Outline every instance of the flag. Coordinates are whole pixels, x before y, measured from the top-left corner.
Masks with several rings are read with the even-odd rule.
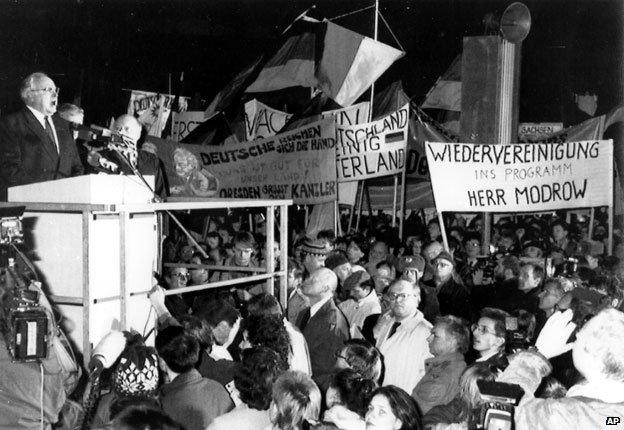
[[[128,106],[127,113],[136,117],[139,121],[146,129],[148,135],[160,137],[168,119],[175,96],[165,94],[160,94],[151,92],[132,90],[130,100]]]
[[[344,28],[326,20],[321,22],[305,17],[294,23],[285,43],[267,63],[259,74],[257,79],[247,88],[246,92],[268,92],[296,86],[310,87],[319,89],[341,106],[349,106],[398,59],[403,56],[404,52]]]
[[[422,108],[439,109],[460,112],[461,108],[461,54],[453,60],[450,66],[444,74],[440,76],[434,85],[427,94],[425,100],[421,106]]]

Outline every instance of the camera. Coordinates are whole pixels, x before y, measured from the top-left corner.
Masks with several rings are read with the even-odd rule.
[[[481,407],[479,415],[479,422],[480,428],[488,430],[512,430],[514,427],[514,411],[520,400],[524,394],[524,390],[518,385],[492,381],[478,380],[477,384],[480,393],[485,402]]]
[[[25,206],[4,208],[0,210],[0,254],[2,258],[0,262],[0,330],[13,361],[23,362],[34,361],[47,357],[49,319],[47,310],[39,304],[40,292],[40,284],[32,280],[22,272],[16,261],[20,257],[25,265],[30,264],[16,246],[23,243],[23,232],[21,219]]]

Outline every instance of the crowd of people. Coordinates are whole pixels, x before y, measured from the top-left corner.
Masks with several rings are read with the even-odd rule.
[[[181,288],[246,277],[266,267],[265,234],[261,225],[247,226],[240,214],[212,217],[205,234],[192,239],[173,227],[163,245],[164,274],[155,278],[149,297],[158,320],[153,348],[144,342],[150,333],[112,332],[94,349],[91,361],[106,370],[84,387],[79,370],[52,333],[50,355],[41,363],[11,364],[5,348],[0,348],[0,428],[75,428],[225,430],[381,429],[392,430],[483,428],[494,410],[501,429],[507,415],[517,429],[601,429],[609,417],[624,417],[624,286],[623,282],[624,241],[619,230],[614,236],[614,254],[609,256],[605,211],[597,210],[593,225],[578,215],[503,216],[492,225],[491,244],[482,244],[483,218],[450,214],[443,220],[449,236],[443,241],[438,217],[427,221],[415,212],[405,222],[405,241],[401,240],[386,214],[370,215],[365,229],[339,238],[326,229],[309,238],[303,229],[293,228],[289,235],[286,307],[261,282],[247,281],[234,286],[174,294]],[[36,73],[23,82],[24,111],[0,123],[2,187],[79,174],[78,152],[66,148],[65,140],[71,140],[62,123],[49,120],[56,111],[58,90],[47,76]],[[157,159],[137,149],[141,126],[133,117],[121,116],[114,126],[135,145],[126,148],[122,162],[133,168],[158,171]],[[521,393],[507,404],[488,396],[486,385]],[[103,161],[91,152],[87,156],[97,168]],[[33,153],[33,141],[47,141]]]
[[[253,274],[253,268],[263,266],[264,235],[250,233],[237,216],[214,218],[209,233],[196,239],[203,252],[199,252],[180,234],[171,235],[163,245],[167,271],[149,295],[159,321],[154,349],[144,345],[142,336],[126,333],[122,349],[92,411],[92,428],[280,429],[474,429],[484,425],[487,410],[502,408],[480,389],[480,381],[520,385],[523,395],[513,410],[516,429],[600,428],[607,418],[624,414],[624,315],[622,311],[621,252],[624,247],[616,233],[616,255],[606,256],[600,215],[590,239],[584,221],[574,218],[570,224],[555,215],[500,219],[494,224],[491,254],[483,255],[479,215],[467,223],[458,215],[445,220],[449,234],[449,251],[443,248],[437,218],[426,224],[413,216],[407,226],[412,234],[402,243],[381,213],[364,233],[336,238],[331,231],[321,231],[313,238],[293,231],[288,263],[288,303],[285,309],[262,283],[251,282],[226,288],[181,294],[164,294],[170,290]]]

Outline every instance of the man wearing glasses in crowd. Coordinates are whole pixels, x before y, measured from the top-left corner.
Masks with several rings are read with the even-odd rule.
[[[20,95],[25,105],[23,109],[0,120],[0,200],[6,200],[8,187],[81,175],[83,170],[68,123],[56,115],[59,90],[52,79],[42,73],[33,73],[23,80],[20,90]]]
[[[427,339],[430,334],[432,326],[418,309],[420,298],[420,289],[417,283],[413,283],[406,280],[397,280],[390,286],[386,296],[390,304],[390,311],[379,318],[378,322],[373,331],[377,347],[384,357],[385,369],[385,375],[383,385],[395,385],[410,393],[425,373],[425,359],[432,357],[428,347]]]

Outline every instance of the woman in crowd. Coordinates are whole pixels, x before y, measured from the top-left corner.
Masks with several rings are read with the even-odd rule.
[[[311,378],[302,372],[292,371],[287,371],[275,381],[272,391],[271,404],[269,409],[271,425],[265,430],[306,430],[318,422],[321,406],[321,393],[317,386]]]
[[[370,402],[365,416],[366,430],[418,430],[422,429],[422,418],[420,410],[415,400],[403,390],[395,386],[390,385],[379,388],[374,392]]]
[[[329,424],[321,427],[324,428],[335,428],[343,430],[356,430],[365,428],[364,416],[373,391],[377,388],[377,384],[371,380],[363,377],[358,373],[350,369],[343,369],[334,375],[327,390],[325,400],[327,410],[324,415],[323,422]]]

